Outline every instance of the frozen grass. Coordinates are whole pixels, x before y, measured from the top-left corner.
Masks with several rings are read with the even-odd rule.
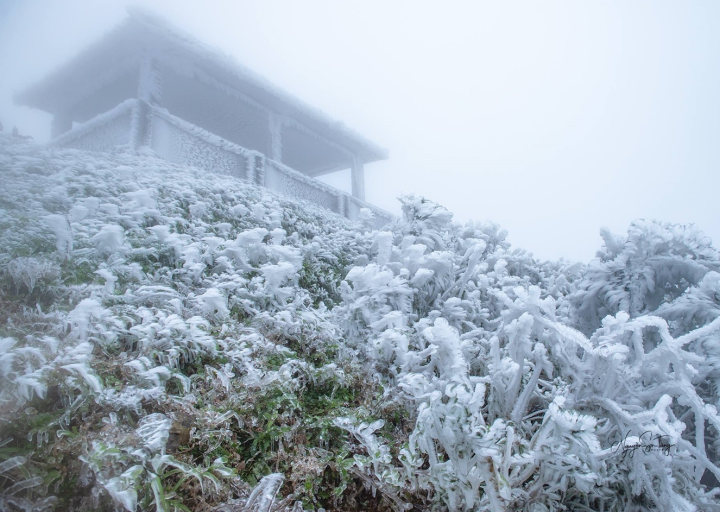
[[[603,232],[605,244],[590,265],[538,261],[504,241],[505,233],[492,223],[456,225],[446,209],[413,195],[402,198],[404,217],[381,233],[350,222],[311,204],[292,201],[243,182],[146,157],[50,149],[0,138],[0,508],[11,510],[411,510],[717,510],[720,353],[720,258],[708,239],[692,227],[637,221],[623,238]]]

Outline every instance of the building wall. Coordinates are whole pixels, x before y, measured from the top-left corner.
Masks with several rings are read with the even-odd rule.
[[[100,123],[91,130],[87,130],[66,140],[61,145],[65,147],[90,151],[112,151],[118,146],[129,144],[131,131],[131,111],[127,111],[104,123]]]
[[[238,145],[268,155],[272,154],[269,112],[238,98],[230,96],[216,87],[203,83],[195,78],[179,74],[169,68],[163,68],[162,105],[172,114]]]
[[[210,143],[202,138],[179,128],[161,117],[154,116],[152,123],[152,140],[151,147],[158,155],[167,160],[175,163],[194,166],[214,173],[233,176],[243,179],[247,178],[247,159],[243,156],[223,149]]]
[[[264,185],[270,189],[294,198],[309,201],[324,207],[336,213],[341,213],[339,208],[340,202],[338,196],[342,193],[322,183],[307,177],[296,171],[291,171],[283,166],[279,166],[268,160],[265,167]]]
[[[70,108],[73,121],[81,123],[88,121],[97,115],[106,112],[124,101],[128,99],[137,97],[138,89],[139,73],[138,66],[136,66],[125,70],[107,82],[100,88],[90,93],[83,97],[82,101]]]

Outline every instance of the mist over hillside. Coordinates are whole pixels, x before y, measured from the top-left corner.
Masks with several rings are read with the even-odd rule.
[[[376,510],[613,510],[719,510],[720,256],[707,237],[691,226],[636,220],[624,235],[602,232],[604,243],[589,265],[541,261],[506,242],[507,233],[494,223],[454,223],[450,211],[424,197],[402,196],[403,216],[379,232],[368,210],[356,224],[313,204],[289,199],[243,181],[123,150],[102,154],[34,145],[3,134],[0,140],[0,508],[6,510],[223,510],[227,511]]]

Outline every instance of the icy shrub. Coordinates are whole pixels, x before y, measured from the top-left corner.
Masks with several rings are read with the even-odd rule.
[[[196,175],[192,169],[121,152],[111,155],[34,147],[0,138],[0,273],[0,507],[4,510],[245,510],[269,512],[313,510],[607,510],[713,510],[719,498],[720,401],[720,258],[708,239],[693,227],[637,220],[623,238],[603,232],[604,246],[589,265],[538,261],[525,251],[511,248],[502,229],[493,223],[454,223],[448,209],[419,196],[402,196],[403,218],[377,231],[368,211],[354,224],[321,208],[295,202],[231,177]]]

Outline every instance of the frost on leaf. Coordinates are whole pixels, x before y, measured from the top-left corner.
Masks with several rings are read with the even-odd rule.
[[[591,263],[542,262],[507,243],[507,232],[492,222],[455,223],[449,210],[419,195],[401,197],[403,218],[379,231],[365,210],[358,225],[310,203],[294,201],[229,175],[208,175],[152,157],[32,146],[0,136],[0,234],[0,314],[4,331],[0,337],[0,509],[30,510],[251,510],[255,511],[374,510],[713,510],[720,496],[720,257],[708,238],[693,227],[649,221],[634,221],[624,236],[602,231],[603,245]],[[630,457],[626,446],[640,445]]]

